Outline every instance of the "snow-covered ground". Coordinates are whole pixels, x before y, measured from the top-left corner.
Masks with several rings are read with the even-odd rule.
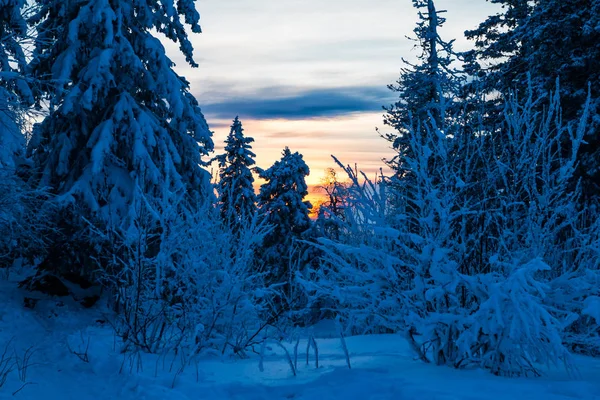
[[[245,360],[206,358],[190,363],[180,372],[181,357],[151,355],[127,356],[120,355],[111,327],[98,321],[107,319],[99,307],[86,310],[70,299],[42,299],[33,310],[23,307],[23,297],[31,295],[16,288],[15,283],[2,280],[0,284],[0,353],[7,345],[9,357],[13,353],[22,358],[29,347],[34,351],[22,382],[17,370],[10,373],[4,386],[0,388],[0,398],[77,400],[98,399],[168,400],[175,399],[501,399],[600,399],[600,360],[582,357],[576,357],[580,369],[578,377],[572,377],[559,370],[549,370],[544,377],[536,379],[511,379],[496,377],[484,371],[460,371],[427,365],[415,360],[405,341],[397,335],[377,335],[346,338],[351,355],[352,370],[348,369],[339,339],[334,338],[326,324],[315,328],[320,355],[319,369],[315,368],[313,354],[309,367],[305,363],[306,340],[299,347],[298,375],[294,377],[282,352],[276,345],[269,347],[261,373],[257,356]],[[85,353],[87,343],[89,362],[85,362],[72,352]],[[288,344],[289,351],[293,354],[293,344]]]

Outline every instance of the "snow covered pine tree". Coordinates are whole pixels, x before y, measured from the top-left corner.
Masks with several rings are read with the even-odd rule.
[[[173,71],[173,63],[166,55],[160,40],[152,35],[153,29],[177,43],[188,63],[194,67],[193,50],[184,26],[189,24],[193,32],[201,32],[194,0],[76,0],[66,2],[62,0],[39,1],[40,12],[31,21],[37,24],[38,36],[31,66],[34,76],[47,79],[53,84],[45,87],[45,97],[50,103],[50,113],[36,129],[28,150],[37,168],[36,184],[49,187],[56,194],[55,201],[62,209],[57,226],[68,234],[68,240],[57,242],[47,263],[52,268],[59,266],[87,272],[96,267],[91,257],[96,247],[83,236],[86,226],[80,217],[85,216],[96,224],[116,226],[125,232],[134,226],[140,202],[164,199],[168,203],[177,200],[180,207],[195,207],[205,201],[210,192],[208,173],[201,168],[201,157],[213,149],[211,133],[196,101],[189,91],[189,83]]]
[[[412,156],[408,152],[410,139],[409,134],[418,134],[423,135],[426,129],[425,124],[433,122],[439,129],[447,130],[448,112],[451,108],[453,100],[460,86],[462,79],[458,71],[452,70],[452,63],[457,59],[452,47],[453,41],[444,41],[440,36],[438,30],[445,24],[445,19],[440,15],[445,11],[438,11],[433,0],[413,0],[413,6],[418,10],[419,22],[414,30],[416,46],[422,53],[418,56],[419,63],[414,65],[403,59],[406,66],[401,71],[401,75],[396,84],[387,86],[396,93],[399,99],[395,104],[388,108],[384,120],[385,124],[398,131],[384,136],[390,141],[398,154],[388,165],[402,176],[402,157]]]
[[[15,156],[22,156],[24,152],[25,141],[20,129],[17,118],[20,106],[33,104],[32,92],[25,77],[27,66],[26,59],[20,42],[27,34],[27,25],[22,15],[25,0],[5,0],[0,3],[0,174],[8,173],[7,169],[12,170],[15,166]]]
[[[0,4],[0,266],[9,266],[23,257],[31,260],[44,252],[45,242],[43,233],[46,218],[40,204],[47,195],[41,191],[32,190],[22,178],[28,165],[25,156],[24,118],[34,101],[31,88],[31,81],[28,76],[27,63],[22,43],[28,39],[28,28],[23,16],[26,0],[2,0]]]
[[[253,138],[244,136],[242,123],[237,116],[233,122],[230,132],[226,140],[225,153],[216,157],[220,167],[218,184],[217,189],[221,206],[221,215],[224,222],[235,232],[250,222],[256,213],[256,197],[253,186],[254,180],[251,168],[255,163],[255,154],[251,151]]]
[[[268,224],[273,225],[273,230],[265,237],[263,259],[269,275],[271,283],[289,282],[290,277],[290,270],[289,266],[294,243],[311,225],[309,214],[311,206],[310,202],[302,200],[309,193],[305,178],[310,172],[301,154],[297,152],[293,153],[286,147],[283,152],[282,158],[266,170],[259,169],[259,176],[267,182],[261,186],[258,198],[259,208],[265,215]]]

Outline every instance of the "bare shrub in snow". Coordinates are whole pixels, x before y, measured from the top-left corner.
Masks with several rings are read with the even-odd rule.
[[[14,359],[12,354],[10,354],[9,350],[10,342],[5,347],[2,354],[0,356],[0,388],[5,385],[9,375],[12,373],[16,366],[16,363]]]
[[[7,383],[9,377],[11,374],[15,374],[21,384],[21,386],[11,394],[14,396],[33,382],[28,381],[28,371],[31,366],[36,365],[31,361],[35,351],[33,345],[20,352],[12,345],[12,339],[6,343],[0,357],[0,389]]]
[[[89,354],[90,338],[88,335],[87,341],[84,337],[83,332],[80,332],[79,343],[75,346],[71,347],[71,344],[67,340],[67,345],[69,352],[79,358],[82,362],[86,363],[90,363]]]
[[[262,330],[269,325],[270,289],[265,287],[263,273],[258,272],[254,262],[254,250],[268,229],[256,216],[247,224],[236,228],[235,232],[222,222],[217,209],[207,204],[194,211],[178,202],[166,202],[160,205],[144,202],[139,204],[135,228],[126,233],[114,229],[107,234],[113,243],[120,243],[111,257],[112,263],[104,274],[105,283],[114,289],[119,318],[115,326],[125,344],[124,351],[139,349],[148,352],[183,349],[191,354],[208,351],[245,357],[247,350],[260,343]]]

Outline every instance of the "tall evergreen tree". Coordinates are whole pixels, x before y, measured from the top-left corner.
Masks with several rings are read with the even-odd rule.
[[[192,0],[37,0],[41,11],[31,20],[37,24],[38,35],[31,65],[33,75],[54,83],[44,89],[50,105],[50,113],[36,128],[28,150],[33,158],[38,175],[36,181],[38,185],[50,187],[56,195],[56,201],[64,210],[70,210],[70,204],[80,209],[90,218],[127,230],[132,224],[143,198],[153,201],[163,199],[164,207],[182,197],[188,200],[177,204],[198,204],[208,195],[208,173],[201,168],[201,157],[213,149],[211,133],[196,101],[189,91],[189,83],[173,71],[173,62],[166,56],[164,47],[153,34],[154,30],[177,42],[188,63],[194,66],[193,50],[185,29],[186,23],[195,32],[200,32],[199,15]],[[79,229],[71,223],[72,235]],[[61,223],[70,225],[67,218]]]
[[[217,187],[221,209],[222,219],[236,232],[241,225],[250,221],[256,212],[256,197],[253,186],[254,180],[251,168],[255,163],[255,154],[251,151],[253,138],[244,136],[242,123],[237,116],[233,122],[230,132],[226,140],[225,153],[216,157],[219,163],[219,183]]]
[[[412,207],[420,201],[418,191],[414,190],[417,180],[416,173],[410,165],[415,158],[415,143],[423,145],[429,142],[429,135],[445,134],[448,138],[456,134],[453,115],[456,111],[459,92],[462,82],[462,74],[454,68],[453,63],[457,59],[457,55],[453,50],[453,41],[446,41],[441,38],[439,31],[446,21],[441,15],[445,11],[438,11],[433,0],[413,0],[413,5],[418,14],[418,21],[415,30],[415,46],[420,52],[416,65],[403,60],[405,66],[401,71],[401,75],[396,84],[387,86],[398,95],[398,101],[387,109],[387,113],[384,117],[384,123],[395,130],[392,132],[384,136],[391,144],[397,155],[386,163],[394,172],[393,176],[385,179],[392,189],[388,194],[391,215],[401,213],[407,207]],[[434,169],[439,160],[440,154],[434,154],[429,158],[427,168]],[[419,226],[410,226],[406,228],[414,232]]]
[[[597,67],[600,62],[600,2],[593,0],[557,1],[493,0],[504,7],[501,13],[491,16],[476,29],[466,32],[467,38],[475,39],[475,49],[469,53],[471,72],[482,77],[484,89],[497,104],[510,92],[517,92],[521,98],[526,98],[530,87],[539,96],[552,94],[559,79],[562,118],[572,126],[578,125],[588,94],[588,84],[593,99],[591,111],[592,118],[586,143],[581,148],[580,165],[576,175],[583,180],[584,200],[600,196],[600,118],[596,110],[600,109],[600,72]],[[497,120],[501,120],[501,108],[492,108]],[[565,156],[569,156],[571,150],[566,147]]]
[[[413,6],[417,9],[419,20],[414,30],[416,46],[421,51],[417,64],[413,64],[403,59],[405,66],[401,71],[401,75],[395,85],[388,85],[389,89],[397,93],[399,99],[395,104],[388,108],[384,120],[385,124],[395,129],[394,133],[385,135],[399,155],[391,161],[390,166],[402,176],[402,158],[409,156],[410,134],[425,134],[424,124],[433,124],[443,130],[447,129],[447,116],[460,85],[460,74],[451,66],[456,57],[452,47],[453,41],[445,41],[440,37],[439,30],[446,20],[440,15],[445,11],[438,11],[433,0],[413,0]],[[415,126],[422,125],[421,129]]]
[[[309,214],[311,206],[310,202],[302,200],[308,195],[308,187],[305,181],[310,172],[309,168],[304,161],[302,155],[297,152],[293,153],[286,147],[283,152],[281,159],[265,170],[259,170],[259,176],[267,182],[261,186],[258,198],[259,209],[266,215],[267,222],[273,226],[273,230],[266,236],[264,244],[265,248],[264,257],[265,263],[270,272],[273,280],[278,281],[285,279],[290,259],[290,254],[294,240],[299,238],[311,225]]]
[[[20,42],[27,34],[27,25],[22,14],[25,4],[25,0],[2,0],[0,4],[0,169],[12,169],[15,165],[15,157],[21,154],[25,145],[23,136],[20,131],[18,121],[19,107],[31,105],[33,101],[32,92],[26,79],[27,62]]]

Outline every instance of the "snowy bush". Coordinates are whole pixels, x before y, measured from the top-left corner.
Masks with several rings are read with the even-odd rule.
[[[539,365],[557,364],[562,363],[566,368],[571,368],[570,355],[562,343],[562,323],[544,303],[549,286],[538,279],[539,271],[549,271],[550,267],[540,259],[535,259],[523,264],[498,265],[498,260],[493,261],[493,268],[499,271],[508,270],[508,277],[500,273],[491,273],[474,278],[479,280],[478,285],[486,293],[478,293],[480,304],[476,312],[468,316],[463,323],[467,329],[461,333],[456,341],[459,352],[463,358],[455,361],[457,367],[464,367],[474,363],[479,366],[488,369],[494,374],[506,376],[525,376],[529,375],[540,376]]]
[[[347,206],[345,211],[348,223],[343,225],[343,230],[339,232],[341,239],[337,241],[321,237],[316,245],[323,253],[322,263],[316,268],[298,271],[298,281],[304,287],[312,301],[308,305],[320,307],[321,311],[334,310],[340,313],[350,332],[356,334],[379,332],[387,330],[398,330],[399,326],[398,317],[403,304],[402,292],[408,279],[404,275],[401,262],[396,255],[392,254],[398,234],[397,230],[385,227],[383,188],[368,181],[364,184],[359,183],[359,178],[351,167],[345,168],[352,182],[348,190]]]
[[[140,349],[149,353],[184,347],[193,352],[214,351],[224,354],[232,353],[243,357],[248,348],[260,342],[262,330],[272,323],[267,310],[271,295],[269,289],[264,286],[264,276],[256,271],[254,260],[254,250],[268,230],[256,217],[235,232],[221,221],[218,210],[207,204],[194,211],[184,207],[160,208],[150,202],[138,204],[138,213],[134,229],[124,233],[115,229],[107,233],[112,243],[118,243],[104,278],[105,283],[115,291],[117,312],[117,331],[124,341],[124,350]]]
[[[402,174],[381,182],[360,181],[351,168],[345,168],[353,184],[349,189],[349,204],[340,240],[321,239],[319,247],[324,253],[322,266],[298,277],[314,304],[330,304],[351,332],[402,332],[408,339],[419,358],[426,362],[462,367],[475,364],[500,375],[518,376],[539,373],[538,363],[571,366],[563,341],[568,335],[565,331],[574,321],[589,317],[596,289],[590,287],[593,262],[589,262],[595,230],[582,231],[581,214],[575,207],[577,188],[573,179],[577,150],[585,131],[585,118],[577,130],[561,126],[558,96],[553,96],[544,113],[535,112],[539,105],[530,97],[523,104],[514,99],[505,105],[505,122],[499,131],[480,129],[456,129],[448,136],[431,121],[424,126],[415,123],[422,135],[408,135],[406,142],[411,148],[402,159]],[[571,153],[565,157],[561,150],[566,141]]]
[[[48,242],[47,235],[53,231],[48,220],[53,208],[44,201],[50,196],[43,190],[32,189],[27,183],[14,174],[12,170],[0,170],[0,267],[11,267],[15,261],[21,260],[32,264],[36,262],[36,258],[43,256],[47,250]]]
[[[579,241],[577,257],[572,267],[567,268],[550,282],[551,288],[549,295],[551,304],[561,304],[568,323],[564,340],[566,345],[572,351],[589,355],[600,356],[600,305],[597,300],[600,296],[600,219],[594,216],[596,212],[587,210],[582,218],[587,221],[594,218],[590,226],[587,222],[581,232],[583,238]]]
[[[543,260],[549,267],[538,278],[550,286],[541,302],[558,318],[563,329],[562,339],[570,348],[585,352],[598,351],[598,344],[592,345],[593,339],[598,337],[598,325],[584,315],[582,309],[587,297],[598,293],[598,256],[595,251],[598,234],[598,224],[589,222],[596,219],[594,210],[578,210],[579,182],[574,179],[577,166],[578,150],[583,143],[589,112],[589,102],[578,126],[563,126],[558,88],[551,97],[544,113],[535,110],[540,109],[539,101],[535,101],[530,93],[523,107],[513,100],[505,106],[504,135],[500,142],[502,153],[496,155],[495,175],[501,182],[496,184],[503,191],[495,202],[497,211],[494,218],[495,229],[503,234],[497,238],[498,243],[492,256],[507,262],[525,264],[536,259]],[[512,272],[504,270],[506,277]]]

